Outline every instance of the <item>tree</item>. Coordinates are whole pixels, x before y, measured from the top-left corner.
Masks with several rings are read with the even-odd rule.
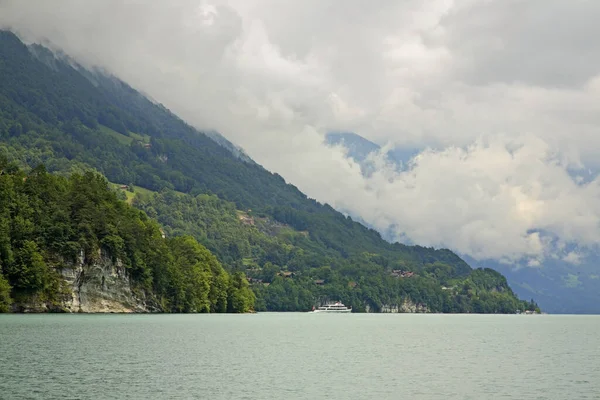
[[[10,296],[11,291],[11,287],[8,282],[0,272],[0,313],[9,312],[11,304],[12,304],[12,300]]]
[[[228,297],[228,311],[235,313],[244,313],[253,310],[256,297],[249,287],[249,285],[243,273],[239,272],[232,275],[232,283],[229,290]]]
[[[43,258],[36,243],[30,240],[26,240],[21,247],[15,251],[15,258],[14,262],[8,265],[5,269],[6,274],[12,286],[19,290],[30,292],[37,292],[44,289],[48,274],[48,270]]]

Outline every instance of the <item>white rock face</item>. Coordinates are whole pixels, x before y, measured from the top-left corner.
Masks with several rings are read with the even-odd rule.
[[[401,305],[395,304],[386,304],[382,305],[381,309],[381,313],[428,313],[429,311],[427,305],[413,302],[409,299],[404,299]],[[366,312],[372,312],[371,307],[367,305]]]
[[[120,313],[149,312],[148,308],[143,300],[136,297],[131,290],[131,283],[123,265],[120,260],[113,261],[110,256],[103,251],[99,251],[94,261],[86,261],[82,251],[73,268],[64,268],[61,273],[71,293],[71,298],[66,300],[64,304],[65,311],[72,312],[101,313]]]

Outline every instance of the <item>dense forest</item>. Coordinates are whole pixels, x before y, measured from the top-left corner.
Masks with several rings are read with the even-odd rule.
[[[82,253],[88,262],[96,256],[100,248],[122,262],[131,278],[135,289],[152,297],[160,310],[171,312],[245,312],[253,309],[255,297],[242,273],[230,275],[207,249],[189,236],[164,239],[157,224],[144,213],[119,200],[104,177],[91,172],[66,178],[47,173],[43,166],[35,168],[27,174],[0,158],[0,309],[7,310],[13,300],[20,302],[33,297],[39,301],[60,306],[64,292],[59,271],[72,266],[78,254]]]
[[[258,310],[307,310],[324,299],[341,299],[359,310],[381,310],[387,305],[409,302],[425,305],[429,311],[452,312],[513,312],[537,307],[534,302],[522,302],[515,297],[503,276],[492,270],[473,270],[451,251],[385,242],[377,232],[302,194],[297,188],[248,159],[226,140],[198,132],[164,108],[151,102],[126,84],[101,72],[85,70],[37,45],[27,47],[12,33],[0,31],[0,154],[34,176],[39,175],[68,191],[82,175],[106,189],[106,180],[129,188],[112,190],[110,205],[142,221],[156,232],[159,222],[167,234],[164,258],[134,252],[130,232],[114,232],[107,221],[81,227],[72,225],[69,235],[61,231],[54,236],[55,227],[29,241],[42,249],[66,255],[80,247],[104,246],[128,262],[130,274],[141,289],[154,293],[172,311],[242,309],[252,303],[245,286],[249,279]],[[178,271],[201,258],[214,274],[224,277],[240,293],[225,306],[193,297],[193,287],[179,290],[167,289],[178,279],[162,276],[169,270]],[[12,255],[2,267],[15,299],[22,293],[14,272],[26,265]],[[74,224],[78,221],[57,206],[48,215],[61,215]],[[180,256],[190,246],[203,257]],[[0,299],[6,298],[7,282],[0,280]],[[20,255],[22,241],[11,245]],[[143,213],[126,206],[122,200],[127,200]],[[49,173],[35,168],[42,163]],[[221,264],[228,273],[217,272]],[[12,233],[7,240],[16,241]]]

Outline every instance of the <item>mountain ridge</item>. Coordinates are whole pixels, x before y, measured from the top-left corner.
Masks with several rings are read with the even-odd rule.
[[[277,174],[268,171],[254,162],[248,162],[209,136],[193,128],[164,107],[151,102],[130,86],[116,78],[96,75],[94,84],[76,68],[57,59],[53,68],[42,62],[32,52],[11,33],[0,32],[0,110],[0,150],[14,161],[30,168],[43,163],[51,172],[67,175],[92,168],[126,187],[142,187],[153,193],[145,199],[139,197],[132,202],[167,227],[180,226],[178,234],[192,234],[216,253],[230,272],[244,272],[249,279],[262,279],[264,284],[253,287],[259,308],[270,310],[307,310],[319,298],[338,297],[359,310],[393,308],[409,300],[427,305],[427,310],[443,312],[512,312],[537,305],[518,301],[502,275],[490,270],[472,270],[467,263],[451,251],[385,242],[379,233],[344,216],[328,205],[309,198]],[[238,210],[254,218],[266,218],[289,227],[271,238],[244,225],[237,215]],[[403,279],[395,271],[412,271],[415,278]],[[295,272],[295,279],[284,279],[286,271]],[[443,289],[445,283],[454,287],[452,291]]]

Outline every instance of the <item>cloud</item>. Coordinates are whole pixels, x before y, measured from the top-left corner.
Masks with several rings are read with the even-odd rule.
[[[438,246],[448,246],[479,259],[493,258],[514,261],[525,258],[541,260],[562,249],[558,242],[577,243],[582,246],[594,247],[600,240],[600,208],[595,200],[600,194],[600,180],[596,179],[584,184],[577,184],[561,160],[546,142],[534,136],[526,136],[516,139],[494,135],[482,138],[466,148],[449,147],[439,151],[426,150],[413,159],[406,169],[399,172],[389,166],[380,165],[378,172],[370,175],[368,182],[379,206],[365,210],[361,216],[368,221],[374,221],[378,228],[383,229],[389,224],[397,224],[397,239],[408,238],[417,243]],[[352,199],[338,201],[341,207],[349,210],[352,206]],[[567,260],[573,260],[573,254]]]
[[[455,71],[463,80],[477,84],[500,83],[522,83],[551,88],[581,86],[597,74],[600,61],[600,45],[593,34],[598,32],[596,17],[600,11],[600,3],[593,1],[534,0],[522,1],[475,1],[459,2],[439,23],[449,33],[441,38],[445,46],[451,47],[456,57]]]
[[[567,255],[563,257],[563,261],[565,261],[571,264],[577,265],[581,264],[582,260],[582,255],[576,252],[572,251],[567,254]]]
[[[184,0],[173,2],[98,0],[56,2],[0,0],[0,25],[16,30],[25,40],[47,40],[85,64],[101,66],[156,99],[199,128],[215,129],[242,147],[258,162],[286,178],[310,196],[353,213],[382,231],[392,230],[396,238],[422,244],[448,247],[479,259],[493,258],[511,262],[525,258],[530,266],[541,265],[546,257],[559,257],[576,264],[580,253],[567,253],[567,243],[594,249],[600,241],[600,187],[596,175],[600,145],[600,48],[595,38],[600,32],[593,19],[600,5],[593,1],[515,0],[477,1],[471,0],[381,1],[376,8],[363,1],[310,0],[299,2],[227,0]],[[372,155],[376,170],[365,177],[343,149],[324,146],[323,135],[331,131],[353,131],[382,144],[422,150],[401,172],[380,156]]]

